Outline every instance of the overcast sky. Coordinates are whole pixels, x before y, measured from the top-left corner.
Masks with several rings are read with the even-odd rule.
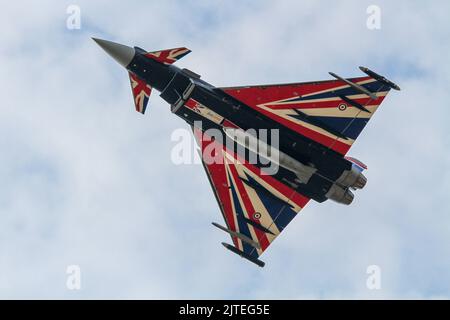
[[[0,15],[0,84],[2,99],[0,110],[0,298],[247,298],[450,298],[450,157],[449,94],[450,76],[450,26],[448,21],[449,1],[300,1],[52,1],[18,1],[3,3]],[[219,243],[230,237],[209,224],[213,221],[224,223],[201,165],[174,165],[170,159],[172,131],[188,125],[170,113],[169,106],[154,92],[145,116],[135,113],[126,71],[110,58],[89,38],[93,36],[153,50],[185,46],[194,51],[176,64],[201,74],[203,79],[218,86],[309,81],[330,79],[329,70],[346,77],[359,76],[358,65],[368,66],[399,84],[403,91],[391,92],[349,153],[369,166],[367,188],[357,192],[354,203],[347,207],[330,201],[322,204],[311,201],[262,257],[267,266],[261,269],[225,250]],[[81,267],[81,290],[68,290],[66,269],[70,264]],[[68,5],[77,4],[81,11],[81,28],[72,30],[66,27]],[[375,4],[381,9],[381,29],[367,29],[367,6]],[[369,290],[366,284],[370,264],[381,268],[381,290]]]

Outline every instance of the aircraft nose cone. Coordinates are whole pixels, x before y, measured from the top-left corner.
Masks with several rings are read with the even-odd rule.
[[[132,60],[135,54],[135,49],[121,44],[105,40],[94,38],[92,38],[96,43],[112,57],[120,64],[126,68]]]

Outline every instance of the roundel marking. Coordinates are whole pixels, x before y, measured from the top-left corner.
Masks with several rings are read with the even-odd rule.
[[[261,213],[257,212],[256,211],[253,215],[253,218],[256,219],[260,219],[261,217]]]
[[[340,105],[339,103],[338,109],[341,111],[345,111],[347,109],[347,105],[343,103],[341,103]]]

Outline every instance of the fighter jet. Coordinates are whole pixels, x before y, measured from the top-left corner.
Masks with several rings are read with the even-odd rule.
[[[367,68],[359,67],[366,76],[346,79],[330,71],[333,80],[298,83],[229,87],[216,87],[202,80],[201,76],[190,70],[176,67],[174,63],[192,51],[183,47],[150,52],[135,46],[131,47],[109,41],[92,38],[96,43],[121,65],[127,69],[136,111],[144,114],[152,90],[160,91],[160,97],[170,104],[172,112],[190,125],[201,152],[204,167],[225,222],[225,227],[217,223],[212,224],[231,236],[232,244],[222,243],[229,250],[261,267],[266,264],[258,258],[311,199],[321,203],[329,199],[348,206],[354,199],[353,191],[364,188],[368,179],[362,173],[367,168],[364,163],[346,154],[391,89],[401,90],[396,84]],[[266,138],[269,131],[278,133],[275,137]],[[255,154],[260,161],[250,161]],[[274,163],[276,170],[268,170]]]

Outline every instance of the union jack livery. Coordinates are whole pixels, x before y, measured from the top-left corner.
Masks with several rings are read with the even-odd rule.
[[[200,149],[204,167],[225,222],[224,226],[213,221],[214,226],[230,235],[233,243],[222,243],[230,251],[262,267],[261,255],[311,199],[321,203],[329,199],[348,205],[354,200],[353,190],[363,189],[367,181],[362,172],[368,168],[361,160],[345,155],[391,89],[401,90],[396,84],[367,68],[359,67],[367,76],[347,79],[330,72],[333,80],[286,84],[247,86],[219,88],[201,80],[199,75],[190,70],[177,68],[173,63],[190,52],[188,48],[179,48],[149,52],[137,47],[130,47],[104,40],[94,39],[107,53],[128,70],[136,109],[144,114],[152,88],[159,90],[161,97],[171,105],[171,111],[189,124]],[[269,131],[277,134],[266,137]]]
[[[189,49],[182,47],[181,48],[177,48],[165,50],[160,51],[148,52],[145,56],[164,64],[169,65],[175,62],[186,55],[191,52]]]
[[[134,99],[136,111],[140,112],[140,113],[144,114],[147,106],[149,97],[151,93],[151,86],[149,85],[144,81],[140,79],[134,74],[130,72],[129,71],[130,85],[131,83],[132,92]]]

